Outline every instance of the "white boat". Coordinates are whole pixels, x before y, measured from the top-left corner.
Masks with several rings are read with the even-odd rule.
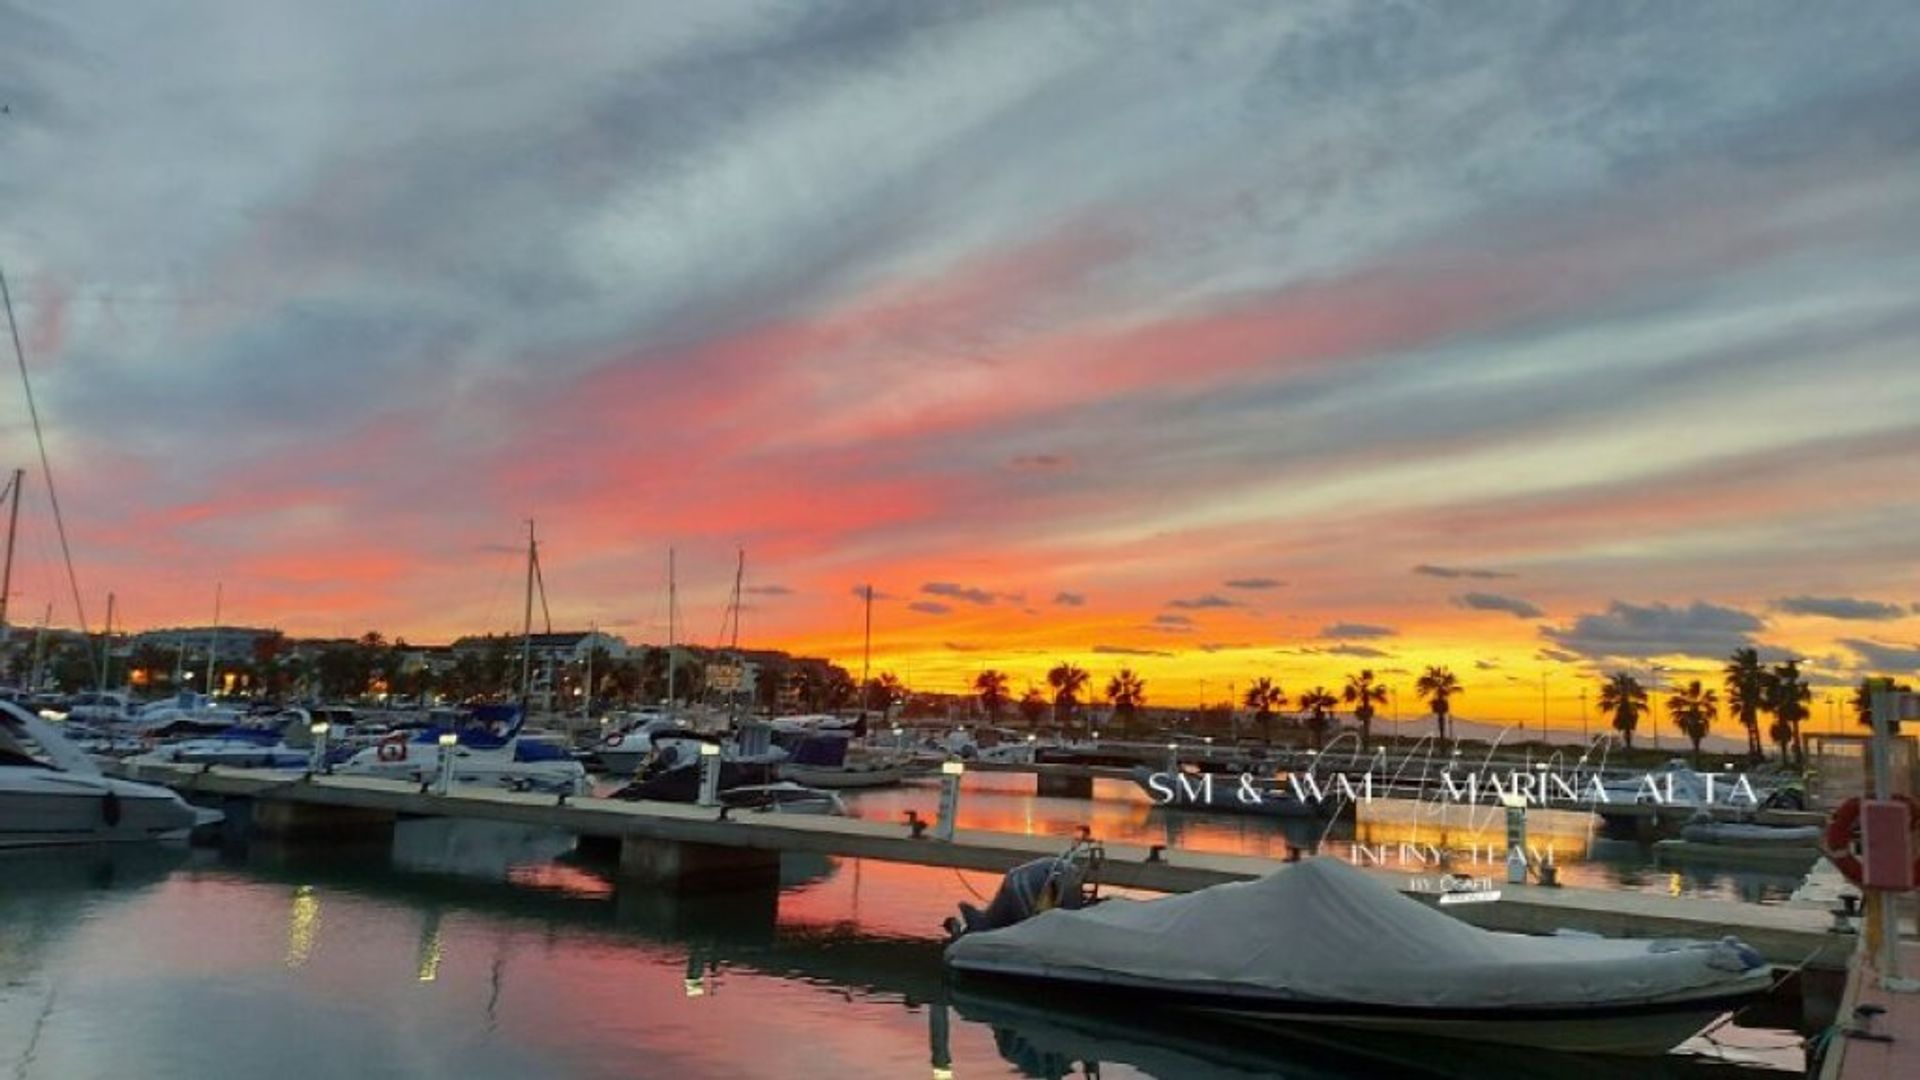
[[[814,788],[839,790],[873,788],[900,784],[905,774],[904,761],[897,755],[883,755],[853,748],[851,732],[842,729],[800,729],[791,739],[789,759],[778,766],[781,779]]]
[[[1669,809],[1683,809],[1711,807],[1756,810],[1768,792],[1748,786],[1744,787],[1731,775],[1697,772],[1681,759],[1672,759],[1660,768],[1601,783],[1606,799],[1596,802],[1594,808],[1603,814],[1611,806],[1657,805]]]
[[[185,839],[195,827],[218,823],[224,817],[219,812],[192,807],[168,788],[103,776],[89,758],[61,734],[54,725],[12,703],[0,701],[0,848]]]
[[[182,691],[173,697],[149,703],[139,708],[125,724],[125,731],[140,736],[160,736],[171,733],[220,731],[242,722],[245,714],[240,710],[216,704],[206,695],[191,691]]]
[[[276,714],[265,721],[238,725],[209,735],[159,744],[130,760],[164,764],[209,765],[233,768],[305,770],[311,763],[312,716],[307,710],[295,708]]]
[[[101,727],[127,723],[137,715],[137,707],[127,695],[115,692],[84,692],[76,695],[68,701],[66,721],[70,725]]]
[[[730,809],[772,813],[847,816],[847,808],[839,795],[833,792],[814,789],[783,781],[771,784],[738,786],[719,792],[720,803]]]
[[[1769,850],[1788,849],[1803,849],[1811,853],[1819,847],[1824,830],[1818,825],[1782,826],[1716,821],[1703,816],[1691,821],[1681,829],[1681,839],[1687,842],[1737,848],[1752,848]]]
[[[450,730],[459,740],[452,748],[453,764],[452,780],[455,787],[473,786],[574,795],[591,794],[591,785],[583,766],[558,745],[520,737],[520,710],[515,706],[475,706],[466,724],[453,728],[430,728],[390,733],[375,746],[361,750],[332,770],[339,775],[365,776],[427,784],[438,778],[443,750],[438,738]]]
[[[654,737],[665,733],[686,731],[683,725],[671,715],[663,711],[646,710],[621,717],[620,727],[589,748],[607,772],[616,775],[633,775],[655,751]]]
[[[1396,1031],[1431,1037],[1502,1043],[1574,1052],[1649,1055],[1667,1052],[1732,1007],[1767,991],[1771,970],[1755,951],[1739,942],[1614,940],[1585,935],[1528,936],[1484,931],[1410,898],[1335,858],[1318,856],[1261,878],[1152,901],[1106,899],[1081,908],[1053,907],[1007,925],[993,926],[976,911],[945,951],[946,963],[958,973],[1206,1012],[1243,1022]]]

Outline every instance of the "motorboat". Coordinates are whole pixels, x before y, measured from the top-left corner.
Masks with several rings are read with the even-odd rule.
[[[1681,830],[1681,839],[1689,842],[1727,847],[1775,850],[1785,848],[1812,851],[1819,847],[1824,830],[1819,825],[1779,826],[1739,822],[1722,822],[1702,814],[1687,823]]]
[[[645,710],[622,718],[621,726],[590,747],[589,751],[607,773],[622,776],[632,776],[655,751],[654,736],[670,732],[688,734],[693,733],[666,711]]]
[[[181,691],[173,697],[148,703],[138,709],[124,722],[123,729],[126,733],[146,738],[158,739],[188,734],[205,734],[220,731],[244,722],[245,714],[240,710],[215,703],[209,696],[192,691]]]
[[[162,743],[131,760],[142,763],[204,765],[254,769],[305,770],[313,764],[312,727],[318,718],[306,708],[291,708],[261,719],[253,720],[204,736]],[[352,756],[353,748],[343,744],[328,752],[328,763],[339,764]]]
[[[1340,807],[1341,794],[1336,790],[1322,791],[1323,798],[1305,798],[1286,779],[1247,774],[1177,770],[1155,770],[1138,765],[1131,771],[1134,782],[1157,806],[1175,810],[1224,812],[1286,818],[1334,818]]]
[[[1696,771],[1682,759],[1672,759],[1658,768],[1603,782],[1600,786],[1605,798],[1597,800],[1596,809],[1604,813],[1606,807],[1621,805],[1649,805],[1678,810],[1710,807],[1749,811],[1758,809],[1766,794],[1736,776]]]
[[[847,816],[846,804],[836,792],[807,787],[788,780],[769,784],[737,786],[720,791],[719,798],[721,805],[730,809],[769,813]]]
[[[804,736],[791,747],[789,759],[778,767],[780,778],[816,789],[863,789],[898,785],[905,775],[904,762],[896,757],[854,751],[850,734],[824,732]]]
[[[196,828],[223,821],[221,812],[194,807],[165,787],[103,776],[91,759],[49,722],[11,702],[0,702],[0,848],[184,839]]]
[[[690,803],[699,801],[703,785],[703,759],[718,757],[717,797],[722,806],[790,813],[845,814],[845,806],[836,794],[780,779],[788,754],[771,742],[766,728],[750,724],[735,743],[727,743],[717,738],[681,731],[653,736],[655,751],[631,782],[613,793],[613,797],[627,800]]]
[[[591,786],[584,767],[559,744],[521,736],[524,713],[517,705],[478,705],[446,718],[447,724],[391,732],[372,747],[364,748],[334,768],[335,774],[365,776],[426,784],[439,776],[443,735],[454,735],[452,781],[456,787],[469,785],[560,794],[590,794]]]
[[[65,720],[69,725],[98,727],[126,723],[134,718],[138,710],[131,698],[124,694],[110,691],[82,692],[70,698],[67,704]]]
[[[945,962],[957,975],[1189,1009],[1245,1023],[1334,1027],[1527,1046],[1568,1052],[1649,1055],[1665,1053],[1732,1008],[1768,991],[1771,969],[1755,950],[1733,938],[1710,941],[1625,940],[1570,933],[1532,936],[1485,931],[1411,898],[1338,858],[1321,856],[1288,866],[1257,880],[1218,885],[1187,894],[1148,901],[1111,898],[1082,902],[1067,860],[1045,860],[1014,870],[986,912],[963,908],[963,918],[950,920]]]

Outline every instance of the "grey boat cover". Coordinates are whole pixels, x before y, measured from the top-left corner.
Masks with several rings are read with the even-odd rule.
[[[1692,842],[1738,846],[1776,846],[1813,848],[1819,844],[1824,830],[1817,825],[1797,826],[1774,826],[1733,822],[1695,821],[1683,826],[1682,838]]]
[[[1266,877],[1151,901],[1112,899],[1082,910],[1052,909],[1008,928],[966,934],[949,945],[945,959],[960,971],[1119,984],[1187,993],[1423,1009],[1534,1008],[1576,1005],[1600,1006],[1739,993],[1766,986],[1770,971],[1756,952],[1731,937],[1718,942],[1623,940],[1567,935],[1539,937],[1484,931],[1410,898],[1336,858],[1321,856],[1280,870]]]

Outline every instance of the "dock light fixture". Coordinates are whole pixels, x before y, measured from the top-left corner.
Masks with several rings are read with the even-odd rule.
[[[935,835],[938,840],[950,841],[954,839],[961,782],[965,772],[965,764],[958,760],[948,760],[941,765],[941,797],[938,816],[935,826]]]
[[[719,804],[719,788],[721,769],[721,748],[715,743],[703,742],[699,748],[700,770],[700,789],[699,806],[712,807]]]
[[[317,720],[310,724],[309,731],[311,738],[308,771],[309,776],[328,771],[326,766],[328,737],[331,725],[325,720]]]
[[[451,732],[444,732],[438,736],[438,774],[435,793],[443,797],[449,794],[453,783],[455,752],[458,741],[458,734]]]
[[[1525,884],[1528,868],[1526,852],[1526,798],[1511,792],[1502,795],[1501,802],[1506,809],[1507,853],[1507,881],[1511,884]]]

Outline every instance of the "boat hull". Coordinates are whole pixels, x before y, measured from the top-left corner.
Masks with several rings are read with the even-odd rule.
[[[779,778],[813,788],[831,790],[851,790],[894,786],[902,782],[906,771],[899,766],[857,767],[841,768],[787,764],[780,767]]]
[[[1289,1030],[1320,1026],[1590,1054],[1650,1056],[1666,1053],[1721,1016],[1764,993],[1770,981],[1762,976],[1736,988],[1705,988],[1696,996],[1681,995],[1660,1000],[1537,1008],[1435,1008],[1310,1001],[1133,984],[1109,978],[1070,978],[955,967],[962,978],[1038,990],[1067,988],[1139,1004],[1184,1009],[1240,1024]]]
[[[165,789],[122,781],[49,775],[0,782],[0,849],[6,849],[186,839],[196,826],[219,818],[211,812],[198,811]]]

